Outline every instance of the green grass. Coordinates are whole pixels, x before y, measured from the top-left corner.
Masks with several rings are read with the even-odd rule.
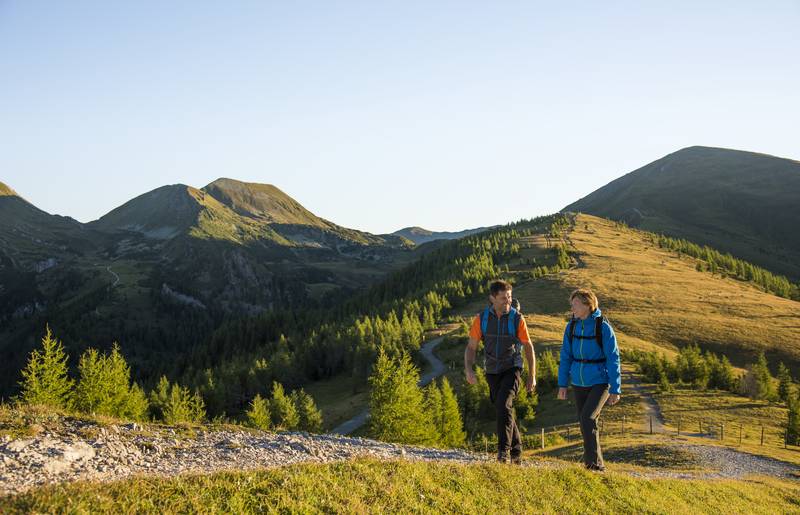
[[[575,467],[531,469],[520,469],[494,464],[467,465],[439,463],[385,462],[363,459],[344,463],[296,465],[284,468],[246,472],[228,472],[209,475],[185,475],[170,479],[138,478],[105,484],[85,483],[47,487],[14,497],[0,499],[0,510],[4,513],[276,513],[281,512],[324,513],[543,513],[716,513],[720,512],[759,513],[795,512],[800,510],[800,483],[764,478],[746,480],[713,480],[637,479],[620,473],[593,474]]]
[[[677,429],[679,422],[684,432],[698,433],[702,429],[704,433],[710,433],[716,436],[720,435],[720,426],[724,425],[724,432],[722,436],[725,440],[738,442],[740,425],[742,428],[742,440],[751,443],[760,442],[762,425],[765,430],[765,441],[771,445],[782,445],[784,428],[787,418],[787,409],[780,405],[761,400],[754,400],[728,392],[712,390],[702,391],[686,388],[677,388],[671,393],[655,393],[666,424]]]
[[[629,436],[624,438],[615,437],[602,439],[601,444],[604,459],[609,467],[627,468],[627,466],[641,467],[661,470],[694,471],[704,470],[702,465],[694,455],[689,452],[668,444],[673,442],[666,438],[655,436]],[[583,450],[582,444],[579,440],[543,450],[535,450],[533,454],[576,462],[581,462]]]
[[[304,388],[314,399],[323,416],[323,427],[330,430],[356,415],[368,406],[369,393],[366,385],[347,374],[341,374],[332,378],[307,384]]]

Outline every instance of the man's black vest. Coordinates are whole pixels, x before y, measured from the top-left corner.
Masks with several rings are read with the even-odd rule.
[[[485,373],[492,374],[498,374],[515,367],[523,369],[522,345],[517,335],[517,331],[521,316],[513,307],[508,313],[504,314],[498,318],[493,308],[489,307],[479,314],[481,325],[482,340],[484,345],[484,363]]]

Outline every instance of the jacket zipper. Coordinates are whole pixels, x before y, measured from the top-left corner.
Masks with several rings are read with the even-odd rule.
[[[583,367],[584,363],[580,361],[580,367],[579,371],[580,371],[581,386],[585,386],[585,384],[582,373],[583,371]],[[583,339],[582,337],[580,340],[580,349],[581,359],[584,359],[583,348]],[[584,320],[581,320],[581,336],[583,337],[584,335]]]
[[[497,328],[496,351],[496,367],[495,372],[497,373],[499,372],[500,364],[499,345],[500,347],[500,317],[497,317]]]

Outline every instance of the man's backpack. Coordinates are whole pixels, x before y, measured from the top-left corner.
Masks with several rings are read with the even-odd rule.
[[[508,334],[518,335],[517,334],[521,313],[512,307],[509,312],[508,317]],[[480,316],[481,324],[481,337],[483,339],[487,329],[489,314],[492,307],[487,307],[482,311]]]

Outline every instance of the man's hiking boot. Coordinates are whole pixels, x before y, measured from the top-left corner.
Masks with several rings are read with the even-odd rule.
[[[512,455],[510,459],[511,463],[515,465],[522,465],[522,459],[521,455]]]
[[[508,455],[500,454],[497,457],[497,462],[506,464],[509,463],[509,459]]]
[[[605,466],[598,465],[596,464],[586,464],[586,468],[589,470],[597,472],[604,472],[605,470]]]

